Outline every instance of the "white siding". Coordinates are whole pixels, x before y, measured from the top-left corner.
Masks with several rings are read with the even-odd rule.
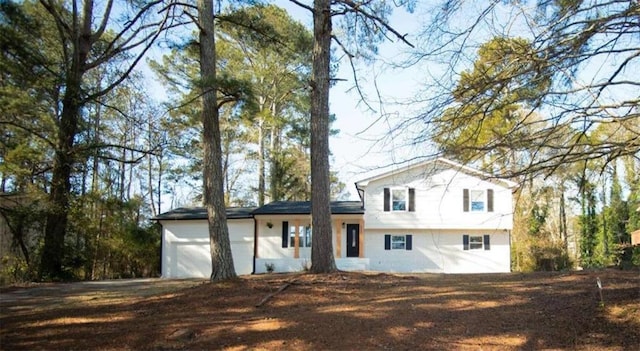
[[[295,225],[297,220],[299,226],[305,226],[310,224],[311,220],[309,215],[258,215],[256,219],[258,231],[258,254],[256,261],[255,273],[267,273],[267,265],[273,265],[274,272],[284,272],[301,271],[311,266],[311,247],[299,247],[299,257],[295,259],[295,249],[291,244],[290,239],[286,248],[282,248],[282,229],[283,221],[287,221],[289,226]],[[346,230],[342,226],[343,222],[345,226],[350,223],[358,223],[359,215],[344,215],[339,218],[341,237],[341,254],[336,256],[337,238],[335,224],[332,218],[333,245],[336,262],[339,269],[348,270],[365,270],[368,264],[362,263],[369,261],[365,259],[349,258],[342,261],[339,259],[346,256]],[[270,229],[268,224],[272,224]]]
[[[455,229],[512,230],[512,194],[509,188],[450,169],[440,169],[429,172],[424,169],[418,168],[407,172],[372,181],[365,188],[365,221],[366,229]],[[415,188],[415,212],[384,211],[384,188]],[[463,192],[464,188],[482,190],[492,189],[494,193],[494,212],[463,212]]]
[[[298,219],[300,226],[309,225],[310,221],[309,216],[297,216],[275,216],[267,217],[263,216],[256,218],[259,236],[258,241],[258,257],[271,259],[282,258],[294,258],[295,248],[288,244],[286,249],[282,247],[282,229],[283,221],[287,221],[289,226],[293,226]],[[306,258],[310,259],[311,249],[306,247],[299,247],[299,254],[300,258]],[[272,224],[270,229],[268,223]]]
[[[208,229],[206,220],[174,220],[172,221],[161,221],[163,229],[162,242],[162,277],[167,278],[208,278],[211,273],[211,262]],[[228,225],[234,266],[237,274],[251,274],[253,270],[253,241],[254,223],[252,219],[228,219]]]
[[[368,230],[365,235],[365,252],[370,261],[369,269],[376,271],[399,272],[454,273],[497,273],[510,271],[509,231],[463,231],[441,230]],[[399,235],[412,234],[412,250],[385,250],[384,239],[384,234]],[[490,234],[490,250],[463,250],[463,234],[478,235]]]

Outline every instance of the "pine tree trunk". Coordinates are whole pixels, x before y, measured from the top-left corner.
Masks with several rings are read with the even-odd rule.
[[[45,237],[39,270],[39,279],[63,279],[64,242],[67,231],[71,185],[70,181],[74,162],[74,142],[78,129],[82,95],[82,81],[85,70],[86,61],[92,45],[91,29],[93,17],[93,1],[89,0],[84,3],[82,11],[82,18],[72,34],[74,36],[70,64],[66,71],[65,90],[62,102],[62,112],[59,120],[57,140],[52,173],[47,220],[45,227]]]
[[[52,175],[48,212],[46,217],[45,236],[39,271],[39,279],[54,280],[64,279],[63,272],[64,244],[67,228],[69,208],[69,195],[71,188],[70,180],[74,161],[73,156],[74,141],[77,131],[78,122],[81,76],[79,65],[75,65],[69,73],[63,104],[63,108],[60,119]]]
[[[202,84],[202,96],[203,106],[202,113],[204,158],[203,162],[204,204],[207,209],[210,241],[210,246],[212,265],[211,281],[219,281],[236,277],[230,246],[224,201],[221,141],[216,93],[215,40],[215,32],[213,0],[198,0],[197,4],[199,17],[200,61]]]
[[[258,125],[258,139],[259,149],[258,170],[259,174],[258,189],[258,206],[263,206],[265,203],[265,194],[266,190],[265,177],[265,150],[264,125],[264,120],[261,116]]]
[[[316,273],[329,273],[337,270],[333,253],[332,233],[330,203],[329,162],[329,89],[330,75],[329,71],[330,59],[331,27],[330,0],[314,0],[314,31],[313,70],[311,82],[311,173],[312,189],[311,194],[313,235],[311,259],[312,263],[311,272]]]

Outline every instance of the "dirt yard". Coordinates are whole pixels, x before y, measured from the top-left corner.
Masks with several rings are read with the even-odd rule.
[[[460,349],[464,350],[523,349],[640,350],[640,272],[606,270],[590,272],[483,275],[396,275],[369,273],[340,273],[328,275],[278,274],[245,277],[232,282],[213,284],[200,281],[171,281],[153,280],[137,284],[97,283],[40,286],[3,292],[0,302],[0,350],[72,349],[81,350],[192,350],[197,349],[252,350],[375,350]],[[602,285],[602,300],[597,284],[598,277]]]

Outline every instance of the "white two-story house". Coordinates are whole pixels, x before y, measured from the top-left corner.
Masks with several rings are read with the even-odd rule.
[[[406,272],[469,273],[488,272],[510,272],[510,234],[513,222],[512,192],[516,184],[508,181],[493,179],[488,175],[445,159],[439,158],[398,169],[360,181],[355,184],[364,203],[365,243],[365,253],[370,259],[368,269],[381,271]]]
[[[513,220],[512,192],[517,184],[494,178],[489,175],[442,158],[438,158],[403,167],[356,182],[361,201],[340,201],[331,203],[334,254],[338,268],[344,270],[367,270],[389,272],[473,273],[510,272],[510,236]],[[311,264],[310,251],[312,232],[309,202],[274,202],[255,209],[231,209],[228,221],[237,274],[295,271],[303,270]],[[162,275],[167,277],[207,276],[211,269],[208,250],[205,212],[197,209],[179,209],[160,215],[156,218],[163,226],[163,246]],[[176,247],[191,247],[190,253],[181,255]],[[199,263],[193,264],[195,252],[200,252]],[[249,254],[249,245],[254,250]]]

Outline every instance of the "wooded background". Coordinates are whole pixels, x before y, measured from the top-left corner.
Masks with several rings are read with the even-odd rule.
[[[211,183],[222,188],[224,206],[260,205],[276,200],[310,200],[312,196],[312,157],[330,157],[328,149],[312,153],[312,146],[313,122],[330,125],[329,105],[313,107],[314,97],[334,84],[339,66],[354,68],[355,92],[360,89],[356,67],[377,60],[378,44],[392,39],[410,50],[409,58],[398,65],[439,69],[409,103],[422,108],[420,113],[391,120],[388,140],[406,140],[417,149],[430,150],[419,157],[443,156],[517,182],[514,230],[512,234],[512,268],[518,271],[640,265],[640,252],[630,246],[630,231],[640,229],[640,78],[640,8],[636,1],[492,1],[482,5],[460,1],[442,1],[420,8],[416,1],[340,1],[290,2],[319,16],[315,33],[276,5],[229,2],[209,10],[215,18],[208,29],[199,13],[207,2],[143,1],[5,1],[0,1],[0,211],[3,225],[0,282],[156,276],[159,270],[160,230],[150,219],[162,210],[183,205],[203,205],[206,147],[203,143],[203,112],[217,110],[220,154],[211,166],[222,171],[220,180]],[[396,5],[407,11],[422,10],[423,32],[406,34],[395,31],[391,20]],[[344,196],[344,185],[324,160],[315,179],[328,178],[328,197],[313,201],[323,202]],[[213,32],[215,75],[203,75],[203,37]],[[149,94],[149,85],[161,85],[169,95],[166,101],[155,101]],[[326,88],[316,85],[319,69],[326,67]],[[203,108],[203,97],[213,91],[215,108]],[[155,82],[140,72],[142,62],[155,73]],[[163,57],[148,56],[150,48],[162,48]],[[323,237],[319,230],[313,239],[317,249]],[[332,256],[319,266],[331,268]],[[175,195],[190,188],[185,199]],[[318,43],[334,46],[320,51]],[[334,250],[323,248],[315,255]]]

